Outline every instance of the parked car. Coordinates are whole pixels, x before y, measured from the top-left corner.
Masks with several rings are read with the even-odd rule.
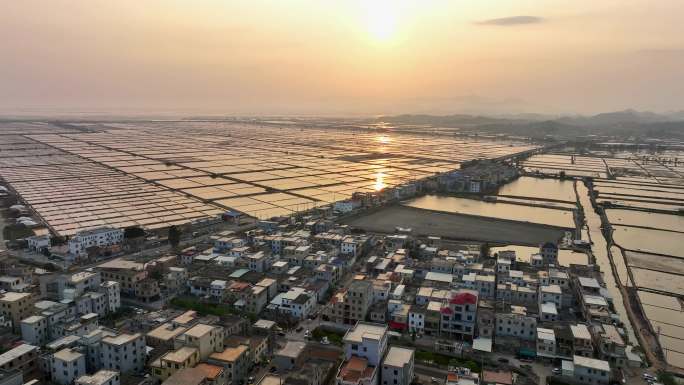
[[[504,357],[501,357],[497,359],[498,362],[507,364],[509,363],[509,359]]]
[[[294,330],[298,333],[302,331],[303,329],[303,327],[301,326],[298,327]]]

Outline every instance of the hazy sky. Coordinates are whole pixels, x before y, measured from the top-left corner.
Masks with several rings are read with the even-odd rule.
[[[413,1],[302,0],[246,1],[208,0],[25,0],[1,2],[0,20],[0,112],[46,109],[116,111],[189,111],[240,114],[374,114],[406,112],[446,113],[467,112],[514,112],[589,113],[628,108],[660,111],[684,109],[684,0],[475,0]]]

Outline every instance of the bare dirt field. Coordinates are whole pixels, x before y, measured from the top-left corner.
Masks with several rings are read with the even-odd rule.
[[[413,235],[433,235],[453,239],[537,246],[541,243],[547,241],[555,241],[561,238],[565,229],[543,225],[459,214],[448,213],[397,205],[381,209],[374,212],[345,220],[346,224],[372,232],[383,233],[394,233],[396,226],[413,228]]]

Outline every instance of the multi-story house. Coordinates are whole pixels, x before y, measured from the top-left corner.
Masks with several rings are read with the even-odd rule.
[[[388,338],[386,325],[361,322],[359,322],[347,332],[343,338],[345,354],[345,361],[340,368],[337,375],[337,385],[378,385],[379,369],[382,359],[387,349]]]
[[[347,290],[337,294],[333,297],[329,315],[333,322],[345,324],[355,324],[356,322],[365,320],[371,305],[373,297],[372,282],[365,280],[354,280]]]
[[[594,325],[592,329],[594,342],[597,348],[598,358],[609,362],[612,367],[621,368],[625,367],[627,363],[626,348],[626,344],[622,336],[614,325],[610,324],[602,324],[598,325]]]
[[[440,310],[442,316],[441,318],[440,335],[447,336],[463,340],[472,341],[475,331],[479,295],[478,291],[463,289],[451,293],[451,297],[447,302],[443,304]]]
[[[68,242],[68,246],[69,254],[77,258],[87,256],[90,249],[95,247],[112,251],[117,251],[123,241],[124,230],[110,227],[103,227],[97,229],[82,231],[75,234]]]
[[[62,385],[72,385],[76,379],[86,374],[86,364],[85,355],[75,350],[69,348],[65,348],[55,353],[49,358],[50,377],[54,383]]]
[[[0,313],[6,320],[10,320],[12,324],[12,329],[15,333],[20,331],[21,324],[21,320],[26,318],[32,315],[34,299],[31,293],[6,292],[0,298]]]
[[[505,313],[501,312],[495,314],[496,322],[496,326],[495,333],[496,337],[513,337],[525,340],[533,341],[536,339],[537,321],[536,317],[528,315],[526,308],[518,306],[510,306],[510,312]]]
[[[537,337],[536,342],[537,356],[539,357],[552,359],[556,358],[556,342],[555,331],[552,329],[538,327],[536,333]]]
[[[145,367],[146,348],[144,336],[139,333],[134,334],[121,334],[117,336],[109,336],[102,338],[102,365],[104,369],[115,370],[125,374],[132,373],[141,373]]]
[[[606,385],[610,383],[610,366],[607,361],[581,356],[574,356],[571,367],[574,379],[576,381],[580,384],[591,385]]]
[[[224,328],[220,326],[204,324],[200,323],[195,325],[177,337],[174,344],[177,349],[184,346],[194,347],[198,349],[199,355],[199,360],[206,360],[212,353],[223,351],[224,345]]]
[[[576,325],[570,325],[571,332],[573,337],[573,355],[588,357],[592,357],[594,352],[592,341],[592,337],[589,330],[587,326],[583,324],[578,324]]]
[[[193,347],[184,346],[176,350],[169,351],[153,362],[150,365],[153,375],[163,382],[165,380],[178,371],[184,369],[194,367],[200,360],[198,349]]]
[[[400,347],[392,346],[389,349],[382,363],[381,378],[381,385],[409,385],[413,382],[414,374],[414,350]]]
[[[239,345],[235,347],[227,347],[221,352],[212,353],[209,357],[208,363],[216,365],[223,366],[226,370],[226,377],[229,384],[235,385],[244,380],[249,368],[250,363],[249,354],[249,347],[245,345]]]

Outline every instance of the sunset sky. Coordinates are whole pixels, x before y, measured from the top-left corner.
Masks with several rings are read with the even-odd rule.
[[[591,113],[629,108],[659,111],[684,110],[684,0],[467,0],[421,1],[293,0],[263,1],[191,0],[23,0],[2,2],[0,14],[0,113],[41,110],[128,112],[145,111],[177,111],[187,113],[360,115],[402,113],[508,113],[512,112]]]

